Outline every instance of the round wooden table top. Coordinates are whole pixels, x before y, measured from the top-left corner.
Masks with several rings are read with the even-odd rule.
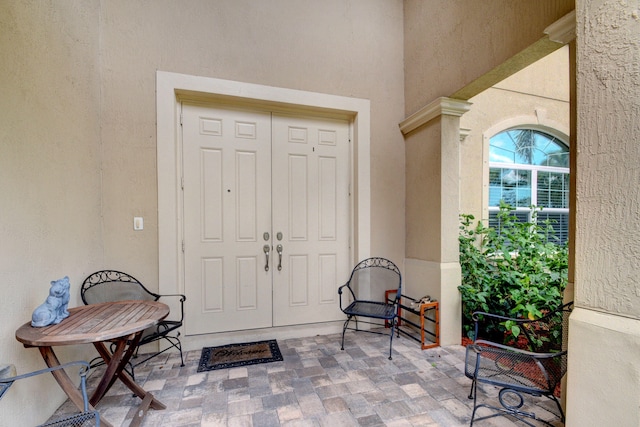
[[[166,304],[154,301],[128,300],[81,306],[69,309],[70,315],[58,324],[44,327],[32,327],[29,321],[16,330],[15,338],[26,346],[47,346],[68,345],[99,342],[125,337],[148,328],[157,324],[169,314],[169,308]]]

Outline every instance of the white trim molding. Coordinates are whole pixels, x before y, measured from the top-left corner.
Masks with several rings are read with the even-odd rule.
[[[400,129],[404,136],[407,134],[437,117],[444,115],[461,116],[469,110],[472,104],[472,103],[462,100],[444,97],[441,97],[436,99],[415,113],[408,117],[399,124]]]
[[[573,41],[576,37],[576,12],[574,10],[547,27],[544,31],[548,36],[551,41],[563,44],[563,45]]]
[[[459,138],[461,143],[465,141],[467,137],[471,134],[471,129],[464,128],[460,128],[460,133],[459,131],[460,136]]]
[[[274,111],[289,111],[349,119],[352,128],[351,165],[352,217],[351,236],[352,242],[351,257],[355,260],[370,256],[371,237],[370,150],[370,100],[312,92],[160,71],[156,72],[157,142],[158,218],[159,289],[161,294],[182,293],[184,288],[181,261],[181,243],[182,223],[180,181],[182,167],[180,141],[180,102],[185,99],[228,104],[245,107],[264,108]]]

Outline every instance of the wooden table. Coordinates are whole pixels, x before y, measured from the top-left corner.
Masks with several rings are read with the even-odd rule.
[[[124,369],[135,350],[144,330],[155,325],[169,314],[169,307],[165,304],[154,301],[136,301],[111,302],[82,306],[69,309],[70,315],[59,324],[38,328],[32,327],[30,321],[16,330],[15,338],[27,347],[37,347],[48,367],[58,366],[60,363],[53,350],[53,346],[71,345],[92,343],[107,365],[100,382],[90,398],[92,408],[100,401],[117,379],[124,383],[131,391],[143,400],[140,408],[130,425],[138,425],[149,407],[156,409],[166,409],[165,405],[158,401],[135,382]],[[63,369],[51,372],[58,383],[74,404],[82,411],[84,407],[82,395],[73,382]],[[106,348],[105,341],[115,344],[115,350],[113,354]],[[102,420],[102,425],[111,426],[106,420]]]

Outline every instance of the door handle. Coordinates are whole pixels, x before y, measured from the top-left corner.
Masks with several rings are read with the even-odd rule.
[[[278,268],[277,266],[278,271],[281,271],[282,269],[282,260],[283,246],[280,244],[278,244],[276,248],[279,257]]]
[[[267,244],[263,246],[263,250],[265,254],[266,260],[265,269],[268,273],[269,269],[269,258],[270,246]]]

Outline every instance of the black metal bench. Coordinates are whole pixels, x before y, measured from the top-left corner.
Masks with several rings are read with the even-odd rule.
[[[562,423],[566,420],[558,397],[561,381],[567,369],[567,347],[568,319],[573,303],[569,303],[550,312],[540,319],[535,320],[515,319],[482,312],[473,313],[475,324],[475,336],[473,344],[468,345],[466,350],[465,375],[473,380],[469,397],[475,401],[470,426],[476,421],[504,415],[513,417],[528,425],[535,426],[526,419],[533,419],[554,426],[549,422],[524,409],[526,395],[535,396],[544,396],[555,402]],[[489,384],[500,388],[498,399],[501,407],[486,403],[480,403],[478,399],[478,384]],[[521,333],[506,344],[496,342],[497,334],[505,338],[504,329],[496,325],[505,323]],[[483,407],[493,410],[490,414],[476,418],[478,409]],[[482,337],[493,332],[493,341]]]
[[[344,350],[345,330],[350,330],[381,334],[382,332],[375,330],[358,328],[358,322],[379,326],[383,326],[378,321],[383,321],[388,326],[390,339],[389,360],[392,360],[392,347],[394,330],[398,330],[398,324],[397,320],[399,304],[402,288],[402,282],[400,270],[393,262],[387,259],[378,257],[372,257],[359,262],[354,268],[347,283],[338,288],[341,311],[346,314],[347,318],[343,325],[341,350]],[[358,294],[362,291],[368,291],[372,288],[389,289],[395,289],[395,297],[390,301],[381,300],[375,301],[360,299]],[[355,328],[349,328],[350,320],[355,320]],[[359,318],[367,318],[371,321],[358,320]],[[346,296],[343,302],[343,292]]]
[[[138,360],[134,365],[130,363],[128,374],[135,378],[134,367],[139,365],[173,348],[179,351],[181,359],[181,366],[185,367],[181,343],[179,338],[180,334],[179,329],[183,326],[184,314],[184,303],[186,296],[182,294],[161,295],[150,291],[138,280],[129,274],[114,270],[102,270],[92,274],[85,279],[81,287],[81,299],[86,304],[94,304],[113,301],[134,300],[158,301],[165,302],[169,298],[173,298],[180,302],[180,317],[172,320],[164,319],[155,326],[145,330],[134,355],[136,357],[141,346],[164,339],[170,344],[165,348],[146,356],[143,360]],[[102,357],[97,357],[90,362],[92,368],[103,364]]]

